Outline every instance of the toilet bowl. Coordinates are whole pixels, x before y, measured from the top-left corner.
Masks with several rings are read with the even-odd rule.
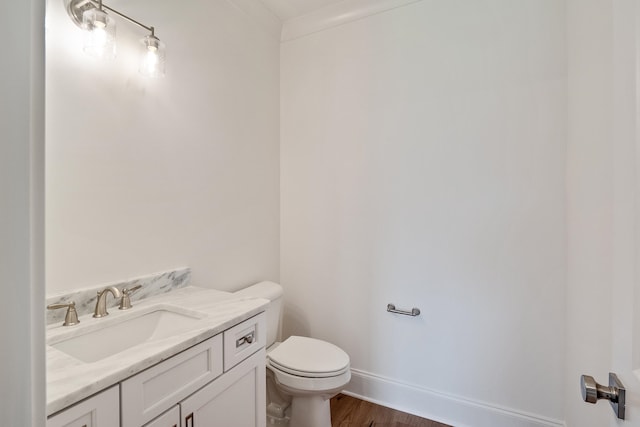
[[[239,297],[267,298],[271,301],[267,311],[267,356],[266,360],[267,376],[267,425],[289,425],[289,427],[331,427],[330,407],[329,399],[343,389],[348,383],[351,377],[349,356],[342,349],[328,342],[308,337],[292,336],[281,342],[277,342],[275,338],[279,335],[282,306],[282,286],[272,282],[262,282],[236,292]]]

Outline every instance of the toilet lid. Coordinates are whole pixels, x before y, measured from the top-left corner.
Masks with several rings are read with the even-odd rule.
[[[309,377],[326,377],[339,375],[349,367],[349,356],[340,348],[330,343],[320,340],[306,337],[292,336],[268,353],[267,357],[272,366],[285,372],[300,376]]]

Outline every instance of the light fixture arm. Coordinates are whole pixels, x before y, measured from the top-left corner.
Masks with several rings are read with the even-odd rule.
[[[148,31],[155,37],[155,30],[153,26],[147,26],[119,11],[104,4],[102,0],[65,0],[66,8],[68,14],[77,26],[82,27],[82,19],[83,13],[87,10],[96,8],[100,10],[104,9],[115,14],[131,23],[132,23]]]
[[[106,5],[100,0],[99,5],[103,8],[111,12],[132,23],[148,31],[150,31],[152,36],[154,36],[154,27],[152,26],[147,26],[132,18]]]

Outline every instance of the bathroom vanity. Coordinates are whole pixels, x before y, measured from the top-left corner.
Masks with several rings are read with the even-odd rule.
[[[239,298],[227,293],[193,287],[188,287],[137,302],[131,310],[110,309],[111,316],[95,320],[89,315],[80,318],[79,326],[50,326],[47,335],[47,366],[48,370],[47,411],[47,427],[214,427],[265,427],[265,349],[266,335],[265,310],[268,300]]]

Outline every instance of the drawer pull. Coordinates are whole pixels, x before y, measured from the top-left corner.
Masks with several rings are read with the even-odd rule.
[[[236,348],[240,347],[246,343],[249,344],[253,343],[253,342],[255,338],[255,331],[252,331],[252,332],[236,340]]]
[[[193,413],[190,413],[185,419],[185,427],[194,427]]]

